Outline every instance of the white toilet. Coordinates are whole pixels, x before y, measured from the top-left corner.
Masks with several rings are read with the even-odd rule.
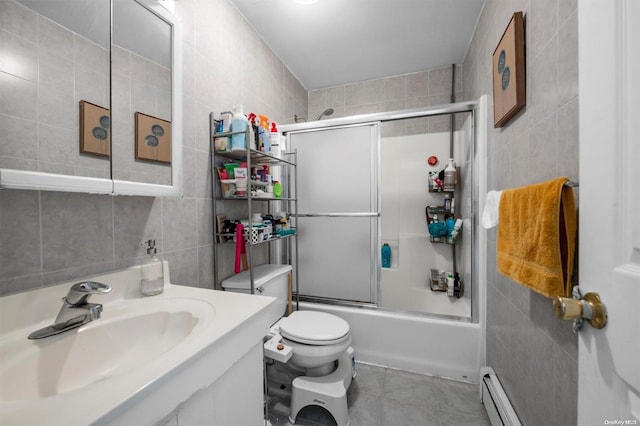
[[[277,383],[269,389],[283,389],[285,393],[290,392],[291,400],[289,420],[293,425],[300,410],[308,405],[317,405],[326,409],[334,418],[339,426],[348,426],[350,422],[347,405],[346,392],[355,376],[354,363],[354,352],[350,345],[351,341],[350,328],[348,323],[335,315],[313,311],[296,311],[285,317],[289,291],[289,274],[292,269],[290,265],[274,265],[268,264],[254,268],[254,278],[255,294],[269,296],[277,298],[270,312],[270,320],[273,325],[265,345],[265,356],[274,360],[273,364],[267,366],[267,377]],[[250,279],[248,270],[222,281],[222,287],[227,291],[250,293]]]

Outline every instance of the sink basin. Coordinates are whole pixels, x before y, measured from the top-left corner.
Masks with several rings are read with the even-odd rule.
[[[204,300],[181,298],[157,299],[147,298],[113,305],[105,305],[102,317],[79,328],[54,336],[39,340],[27,340],[27,334],[17,333],[0,343],[0,384],[0,402],[21,401],[45,398],[71,392],[114,377],[130,373],[138,367],[147,366],[168,355],[186,341],[197,338],[198,330],[215,317],[215,308]]]

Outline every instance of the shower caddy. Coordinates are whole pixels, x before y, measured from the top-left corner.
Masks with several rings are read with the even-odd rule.
[[[267,239],[255,238],[263,229],[255,226],[251,219],[256,211],[256,204],[267,205],[267,214],[272,214],[276,211],[284,211],[295,218],[297,214],[297,188],[291,189],[291,172],[295,175],[297,168],[297,152],[283,152],[281,158],[253,149],[248,149],[224,151],[217,151],[214,140],[221,138],[228,138],[228,147],[232,135],[243,134],[247,147],[251,146],[249,139],[250,135],[249,127],[244,131],[216,132],[214,113],[209,114],[210,132],[211,170],[213,180],[218,180],[221,196],[217,196],[216,185],[212,188],[212,217],[214,234],[213,243],[213,262],[214,288],[220,290],[218,250],[222,244],[230,244],[235,234],[223,232],[218,221],[218,202],[225,201],[246,202],[248,223],[245,236],[247,263],[251,286],[251,294],[255,294],[257,290],[254,277],[254,247],[265,244],[269,245],[269,258],[271,258],[271,244],[278,241],[293,239],[297,248],[297,227],[290,227],[290,232],[285,235],[276,235],[273,231]],[[266,183],[251,179],[250,172],[251,168],[262,165],[282,167],[282,175],[286,190],[280,198],[251,195],[252,188],[264,187]],[[229,160],[239,162],[247,162],[247,182],[246,195],[239,196],[228,191],[230,183],[224,183],[218,174],[217,167]],[[297,258],[292,262],[291,244],[286,244],[285,254],[288,262],[297,271]],[[290,277],[290,292],[292,282]]]
[[[455,213],[456,208],[459,212],[459,206],[453,208],[452,203],[455,198],[456,189],[452,191],[438,190],[433,189],[429,182],[428,189],[428,193],[439,193],[450,196],[449,204],[443,201],[443,205],[435,206],[427,206],[425,212],[428,225],[432,223],[433,218],[444,226],[446,219],[451,218],[455,220],[458,219]],[[449,244],[452,248],[452,273],[457,274],[456,244],[461,237],[461,228],[457,234],[457,238],[452,241],[447,235],[441,236],[435,236],[430,233],[429,237],[430,243]],[[448,288],[446,273],[432,268],[430,279],[430,288],[432,291],[447,292]],[[464,291],[464,285],[462,280],[458,280],[452,295],[457,298],[461,297]]]

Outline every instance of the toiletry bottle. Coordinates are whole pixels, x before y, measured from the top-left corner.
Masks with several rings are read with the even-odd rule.
[[[280,149],[280,136],[279,132],[277,128],[277,123],[273,122],[271,124],[270,135],[271,153],[274,157],[281,158]]]
[[[269,118],[261,114],[258,114],[259,122],[259,126],[265,131],[262,133],[263,137],[263,147],[262,151],[265,153],[270,153],[271,149],[270,137],[269,126]]]
[[[454,276],[452,273],[448,273],[447,276],[447,295],[453,297],[454,295],[454,285],[455,283]]]
[[[147,296],[157,295],[163,292],[164,283],[163,268],[163,262],[156,256],[157,250],[155,246],[155,240],[149,240],[141,244],[147,244],[147,254],[150,256],[145,260],[141,266],[141,277],[140,288],[142,295]]]
[[[457,241],[460,230],[462,226],[462,220],[458,218],[455,222],[454,226],[450,235],[448,238],[448,243],[451,244],[455,244]]]
[[[390,268],[391,264],[391,249],[388,243],[384,243],[381,249],[382,267],[385,268]]]
[[[455,191],[456,187],[457,179],[457,172],[454,160],[453,158],[450,158],[444,172],[444,191],[448,191],[451,192]]]
[[[450,213],[451,211],[451,198],[450,194],[446,194],[444,197],[444,209],[445,213]]]
[[[280,182],[279,181],[275,181],[273,187],[274,198],[281,198],[282,196],[282,186]]]
[[[462,295],[462,284],[460,280],[459,274],[457,271],[454,276],[454,296],[459,299]]]
[[[260,150],[258,138],[258,127],[256,123],[256,118],[257,118],[256,114],[252,112],[253,113],[249,113],[247,117],[250,124],[252,134],[250,136],[250,148],[254,150]]]
[[[247,173],[247,162],[242,162],[239,167],[234,169],[234,177],[236,180],[236,196],[247,196],[247,187],[248,183],[247,178],[248,178]]]
[[[233,118],[231,124],[231,132],[248,132],[249,123],[247,117],[243,113],[243,109],[242,105],[239,105],[234,108]],[[246,142],[249,135],[246,133],[239,133],[231,136],[231,150],[246,150],[247,146]]]

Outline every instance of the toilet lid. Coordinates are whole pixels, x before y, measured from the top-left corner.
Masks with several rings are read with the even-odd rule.
[[[286,339],[305,344],[316,345],[330,345],[339,343],[345,339],[349,332],[349,324],[343,319],[331,314],[313,311],[296,311],[280,321],[280,334]]]

